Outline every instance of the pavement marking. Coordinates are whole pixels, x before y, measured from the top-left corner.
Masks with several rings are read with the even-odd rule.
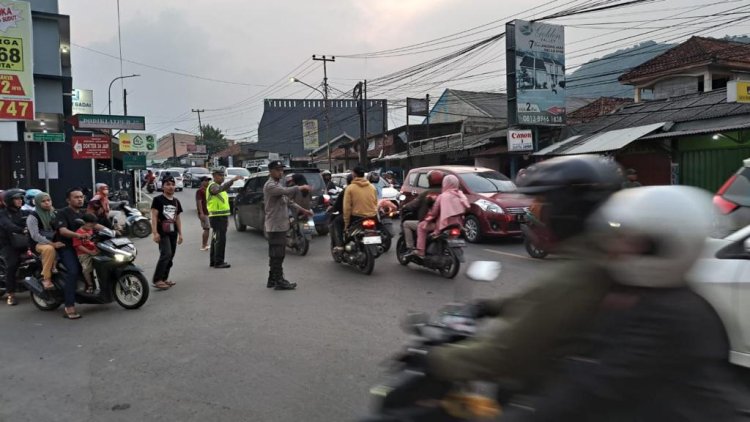
[[[528,260],[537,261],[536,259],[529,257],[512,253],[504,252],[491,249],[484,248],[485,251],[497,254],[502,255],[508,256],[516,258]]]

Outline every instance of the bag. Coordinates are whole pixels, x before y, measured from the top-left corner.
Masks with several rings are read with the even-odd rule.
[[[15,249],[21,250],[30,248],[30,243],[28,237],[25,233],[11,233],[11,246]]]
[[[175,221],[171,220],[165,220],[161,222],[161,228],[162,233],[167,234],[171,234],[176,232],[176,226]]]

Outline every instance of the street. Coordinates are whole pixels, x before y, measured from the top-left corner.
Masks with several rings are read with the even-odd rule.
[[[35,308],[26,294],[19,295],[19,307],[0,307],[0,331],[4,336],[0,377],[5,381],[0,400],[0,420],[15,421],[71,420],[82,421],[106,421],[159,420],[348,421],[367,412],[370,387],[380,379],[382,361],[401,347],[408,336],[399,329],[399,320],[410,310],[432,312],[453,299],[456,283],[473,284],[475,298],[513,291],[551,263],[529,259],[518,240],[505,240],[467,246],[467,260],[500,260],[504,271],[493,284],[467,283],[462,270],[455,280],[446,280],[431,271],[398,265],[393,250],[378,259],[372,276],[362,276],[351,267],[333,263],[324,237],[314,237],[308,256],[287,255],[284,268],[288,279],[300,283],[296,291],[280,292],[265,288],[267,269],[267,245],[261,233],[250,230],[242,234],[229,227],[227,257],[232,269],[209,269],[207,252],[200,251],[200,230],[195,211],[194,188],[177,194],[185,209],[183,216],[185,241],[178,249],[171,277],[178,285],[164,292],[152,288],[149,300],[140,310],[126,311],[116,304],[79,306],[84,318],[76,322],[62,319],[62,309],[44,313]],[[137,240],[138,262],[150,280],[158,252],[151,238]]]

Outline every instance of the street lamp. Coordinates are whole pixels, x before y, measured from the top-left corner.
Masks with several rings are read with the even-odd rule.
[[[111,115],[111,103],[112,105],[111,96],[111,88],[114,82],[118,81],[117,80],[130,78],[142,76],[139,74],[133,74],[131,75],[117,77],[112,80],[109,85],[108,92],[108,114]]]
[[[108,115],[112,116],[111,115],[111,103],[112,105],[111,96],[111,88],[114,82],[118,80],[123,79],[137,77],[142,76],[138,74],[131,74],[133,75],[121,76],[117,77],[112,80],[109,85],[108,90]],[[114,148],[112,148],[111,155],[110,165],[111,179],[111,183],[110,188],[113,189],[115,184],[114,171]],[[110,129],[110,146],[112,143],[112,139],[113,135]]]
[[[324,98],[324,115],[326,128],[325,133],[326,142],[327,146],[327,152],[329,168],[329,171],[332,171],[331,148],[329,136],[329,116],[328,103],[327,90],[324,92],[294,77],[290,77],[290,83],[299,83],[308,87],[322,94]]]

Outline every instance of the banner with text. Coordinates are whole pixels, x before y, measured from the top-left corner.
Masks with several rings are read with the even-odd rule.
[[[316,120],[302,120],[303,136],[303,142],[305,150],[313,150],[319,148],[318,121]]]
[[[120,142],[119,147],[120,152],[155,152],[157,148],[155,134],[135,133],[121,133],[118,137]]]
[[[72,114],[94,114],[93,101],[93,90],[81,89],[74,89],[72,97]]]
[[[110,139],[109,135],[91,135],[89,136],[73,136],[73,159],[109,159],[111,156]]]
[[[0,5],[0,120],[34,120],[35,116],[33,66],[33,48],[31,8],[30,2],[1,0]]]
[[[534,147],[532,130],[513,130],[509,129],[507,132],[508,146],[508,151],[511,152],[534,151]]]

